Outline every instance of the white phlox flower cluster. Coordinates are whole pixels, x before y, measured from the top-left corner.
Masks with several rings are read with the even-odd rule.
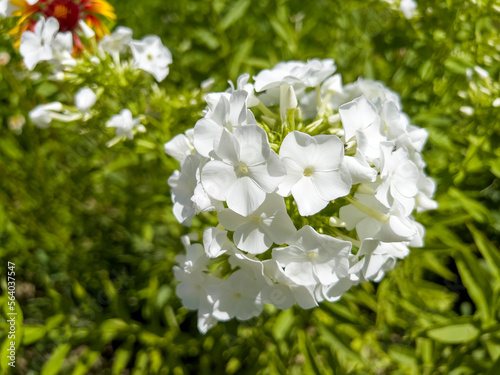
[[[201,233],[194,232],[190,240],[185,238],[186,255],[178,255],[175,273],[180,282],[176,292],[188,309],[198,310],[198,330],[205,332],[219,321],[232,319],[245,320],[259,315],[266,303],[283,310],[297,304],[306,310],[323,301],[337,301],[351,286],[367,281],[378,281],[409,253],[409,246],[423,246],[424,228],[411,215],[437,207],[433,198],[435,183],[425,173],[421,153],[427,138],[425,130],[410,124],[408,116],[402,112],[399,96],[379,82],[362,79],[344,86],[333,59],[283,62],[256,75],[251,85],[248,74],[241,76],[235,89],[233,83],[226,92],[208,94],[205,115],[190,129],[165,144],[165,151],[180,162],[180,169],[169,178],[175,218],[188,227],[196,214],[206,224]],[[203,243],[193,243],[199,236]]]

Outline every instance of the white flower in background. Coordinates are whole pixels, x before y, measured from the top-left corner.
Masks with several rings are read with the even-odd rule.
[[[15,10],[15,8],[10,2],[10,0],[0,0],[0,17],[10,17],[12,13],[13,10]]]
[[[30,111],[29,116],[32,122],[37,126],[41,128],[45,128],[49,127],[51,123],[53,118],[53,114],[61,112],[63,108],[62,103],[58,102],[53,102],[43,105],[37,105],[34,109]]]
[[[114,58],[120,54],[128,49],[129,45],[132,40],[132,36],[133,32],[130,28],[122,26],[118,26],[111,34],[105,35],[99,43],[99,47]]]
[[[133,40],[130,43],[135,63],[135,67],[143,70],[152,74],[157,81],[160,82],[168,75],[169,71],[168,65],[172,63],[172,55],[168,48],[163,45],[160,38],[154,34],[143,38],[141,41]]]
[[[78,109],[82,112],[84,113],[88,113],[92,107],[93,107],[97,100],[97,97],[95,93],[90,88],[86,87],[84,87],[79,90],[75,95],[75,104]]]
[[[39,105],[29,112],[29,117],[34,124],[38,127],[43,129],[48,128],[53,120],[57,120],[63,122],[69,122],[77,120],[81,118],[81,114],[69,113],[64,110],[63,105],[59,102],[53,102],[51,103]]]
[[[120,113],[111,117],[106,123],[106,127],[114,127],[116,132],[116,136],[124,136],[130,139],[134,139],[134,132],[145,132],[145,128],[140,122],[140,118],[133,118],[131,111],[128,109],[122,109]]]
[[[25,31],[21,37],[20,52],[24,59],[24,63],[29,70],[32,70],[41,61],[46,61],[54,58],[52,47],[56,34],[59,29],[59,23],[55,18],[51,17],[46,20],[42,18],[35,24],[34,31]]]
[[[286,211],[284,200],[281,196],[274,194],[268,194],[264,201],[257,210],[248,216],[242,216],[229,209],[224,209],[218,213],[218,219],[224,227],[234,232],[233,238],[235,244],[239,249],[252,254],[257,254],[265,252],[274,243],[281,245],[295,232],[295,228],[291,220]]]
[[[349,194],[352,182],[349,172],[342,166],[344,151],[343,142],[337,137],[333,135],[319,135],[314,137],[295,131],[287,135],[281,146],[279,156],[286,168],[287,174],[286,178],[279,186],[278,193],[283,196],[293,195],[301,215],[306,216],[315,214],[327,206],[330,201]]]
[[[334,303],[353,286],[366,281],[378,281],[409,253],[409,247],[423,247],[425,229],[413,218],[412,213],[435,208],[437,203],[432,199],[436,185],[427,175],[421,153],[428,136],[425,130],[411,124],[408,116],[402,112],[399,96],[379,82],[361,79],[344,87],[332,60],[310,60],[281,63],[256,75],[254,85],[248,82],[248,75],[243,75],[224,92],[208,93],[203,117],[194,127],[165,144],[165,151],[181,163],[181,169],[173,173],[168,182],[171,187],[174,214],[179,221],[188,226],[195,214],[204,212],[203,246],[197,246],[197,253],[204,251],[202,261],[179,260],[180,267],[176,274],[181,283],[178,293],[186,306],[198,310],[198,327],[202,333],[218,322],[234,318],[245,320],[260,315],[263,303],[269,303],[280,309],[287,309],[296,304],[307,310],[326,300]],[[189,264],[204,264],[195,269]]]
[[[17,5],[12,5],[11,0],[0,0],[0,17],[10,17],[12,16],[12,12],[18,9]],[[39,0],[25,0],[29,5],[33,5],[37,3],[38,3]]]
[[[417,3],[413,0],[401,0],[400,6],[399,8],[406,18],[409,19],[413,18],[416,12],[417,7]]]
[[[254,212],[264,201],[267,193],[273,193],[285,175],[285,171],[277,155],[271,149],[265,131],[256,125],[250,125],[237,128],[234,133],[224,130],[215,153],[220,160],[211,160],[203,167],[201,181],[206,192],[215,199],[222,201],[226,201],[229,208],[242,216],[246,216]]]
[[[85,21],[81,19],[81,20],[78,21],[78,26],[81,33],[86,39],[91,39],[95,37],[95,32],[89,27]]]
[[[341,278],[347,276],[349,268],[348,256],[352,247],[351,243],[330,236],[318,234],[312,227],[306,225],[299,230],[296,234],[292,236],[288,242],[289,246],[275,248],[272,252],[272,257],[279,262],[280,266],[284,267],[284,272],[288,277],[299,285],[317,285],[315,284],[329,285],[336,282]]]
[[[72,57],[73,49],[73,37],[71,31],[61,33],[57,33],[55,37],[53,42],[52,47],[53,58],[57,61],[64,66],[76,66],[76,60]]]

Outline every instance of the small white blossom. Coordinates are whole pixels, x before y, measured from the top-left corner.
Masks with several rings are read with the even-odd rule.
[[[400,6],[399,8],[406,18],[409,19],[413,18],[416,12],[417,7],[417,3],[413,0],[401,0]]]
[[[132,36],[133,32],[130,28],[122,26],[118,26],[111,34],[105,35],[99,43],[99,47],[106,52],[112,56],[118,55],[121,53],[126,51],[129,45],[132,40]]]
[[[342,277],[347,276],[349,265],[348,256],[352,247],[351,243],[330,236],[318,234],[311,226],[306,225],[297,232],[288,242],[289,246],[281,248],[274,248],[272,254],[273,259],[277,260],[281,266],[285,268],[285,273],[288,277],[299,285],[314,285],[316,284],[329,285],[336,282]]]
[[[252,254],[257,254],[265,252],[274,243],[281,245],[286,242],[295,231],[293,223],[287,213],[285,204],[283,198],[276,194],[268,194],[265,200],[257,210],[248,216],[245,217],[238,214],[229,209],[224,209],[218,213],[218,219],[223,226],[230,230],[235,231],[233,237],[236,246],[242,250]]]
[[[76,106],[81,112],[88,113],[91,108],[93,107],[97,100],[97,97],[95,93],[90,88],[86,87],[84,87],[79,90],[75,95],[75,104]]]
[[[70,122],[81,118],[81,115],[72,113],[64,112],[63,105],[59,102],[51,102],[53,103],[44,104],[36,106],[31,112],[30,110],[29,117],[34,124],[38,127],[43,129],[48,128],[53,120],[56,120],[64,122]]]
[[[291,307],[296,303],[303,309],[309,309],[318,305],[314,296],[313,288],[301,285],[297,285],[293,280],[288,277],[275,259],[270,259],[262,262],[264,267],[265,275],[274,282],[273,283],[264,287],[262,291],[262,297],[265,302],[273,304],[276,307],[280,309],[287,309]]]
[[[52,51],[54,59],[62,65],[65,66],[76,66],[76,60],[72,57],[73,49],[73,36],[71,32],[67,31],[68,32],[57,33],[54,39],[52,46]]]
[[[106,123],[106,127],[114,127],[116,132],[116,136],[125,136],[129,139],[133,139],[135,131],[144,132],[145,128],[140,122],[140,118],[133,118],[131,111],[128,109],[122,109],[122,111],[117,115],[112,116]]]
[[[22,34],[21,39],[20,52],[24,59],[24,63],[29,70],[32,70],[41,61],[46,61],[54,58],[52,47],[56,34],[59,29],[59,24],[56,18],[51,17],[46,20],[42,18],[35,24],[34,31],[26,31]]]
[[[277,155],[271,149],[265,131],[260,127],[253,125],[238,127],[233,133],[224,130],[215,153],[220,160],[209,161],[202,170],[202,183],[205,190],[211,197],[221,201],[226,201],[229,208],[242,216],[246,216],[254,212],[263,202],[267,194],[275,191],[278,185],[285,176],[285,171]]]
[[[333,135],[320,135],[312,137],[304,133],[295,131],[287,135],[281,146],[279,155],[288,172],[286,178],[279,186],[278,193],[283,196],[293,195],[301,215],[306,216],[313,215],[327,206],[330,201],[349,193],[352,183],[349,173],[342,164],[344,153],[343,142],[337,137]]]
[[[157,81],[160,82],[168,75],[169,71],[168,65],[172,63],[172,55],[168,48],[163,45],[160,38],[155,35],[150,35],[143,38],[141,41],[133,40],[130,43],[136,67],[152,74]]]
[[[261,314],[263,307],[263,302],[261,296],[261,285],[265,283],[264,279],[258,280],[250,274],[241,269],[231,274],[228,278],[223,280],[215,286],[210,284],[209,288],[210,298],[214,300],[213,316],[221,321],[225,321],[235,317],[239,320],[247,320]]]
[[[256,125],[255,117],[253,116],[252,112],[247,109],[247,101],[248,93],[243,90],[237,90],[229,94],[219,95],[209,105],[207,114],[195,124],[193,138],[193,142],[194,146],[199,153],[206,157],[218,147],[218,143],[224,129],[232,132],[237,128],[244,125]]]

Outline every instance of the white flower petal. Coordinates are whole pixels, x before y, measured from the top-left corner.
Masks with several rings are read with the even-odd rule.
[[[308,216],[313,215],[317,213],[323,209],[328,205],[329,201],[321,198],[314,186],[312,179],[309,177],[302,177],[293,187],[291,191],[294,198],[297,204],[299,212],[301,216]]]
[[[298,165],[304,169],[312,165],[315,158],[317,145],[313,137],[307,134],[298,131],[294,131],[286,136],[281,145],[279,154],[280,158],[289,158],[295,160]]]
[[[338,109],[342,120],[342,124],[345,132],[345,138],[348,142],[355,134],[356,130],[362,129],[367,127],[376,120],[378,116],[376,108],[364,95],[348,103],[344,104]]]
[[[333,200],[339,197],[345,196],[349,194],[352,185],[350,176],[347,171],[341,170],[343,171],[317,172],[313,173],[310,179],[319,196],[322,200],[329,201]]]
[[[222,201],[226,200],[228,193],[237,180],[236,175],[232,167],[220,161],[214,160],[209,162],[203,167],[201,175],[201,181],[206,192],[212,197],[218,200]]]
[[[274,243],[266,234],[263,230],[261,225],[258,222],[252,221],[241,226],[235,231],[233,236],[235,244],[239,249],[247,252],[251,254],[259,254],[265,252]]]
[[[223,127],[211,119],[205,118],[198,120],[194,128],[194,137],[193,142],[194,146],[199,153],[205,157],[209,157],[210,152],[214,150],[214,140],[220,138],[223,128]]]
[[[273,242],[279,245],[287,242],[290,238],[296,231],[295,227],[287,212],[281,210],[276,212],[275,216],[271,220],[268,227],[267,231],[271,238]]]
[[[325,171],[330,171],[339,169],[342,163],[344,154],[344,144],[337,136],[333,135],[319,135],[314,137],[314,140],[317,142],[315,158],[313,164],[316,170]]]
[[[229,208],[243,216],[247,216],[255,211],[262,203],[265,199],[266,193],[258,187],[256,183],[251,178],[244,176],[235,181],[227,197],[227,204]],[[221,185],[221,189],[225,188],[227,190],[229,184]]]

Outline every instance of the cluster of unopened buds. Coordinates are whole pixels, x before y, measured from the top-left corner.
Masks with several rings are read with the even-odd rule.
[[[411,214],[435,208],[434,194],[435,184],[425,173],[421,152],[428,135],[425,130],[410,124],[408,116],[402,112],[398,95],[378,82],[362,79],[344,86],[332,59],[283,62],[256,75],[252,85],[247,74],[242,76],[226,92],[207,94],[205,116],[192,128],[165,144],[166,153],[180,161],[180,169],[169,178],[175,218],[188,227],[196,214],[205,225],[201,241],[197,232],[183,238],[187,255],[178,255],[175,273],[178,280],[177,293],[186,307],[198,311],[198,329],[204,333],[218,322],[231,319],[246,320],[261,314],[264,303],[272,304],[278,309],[287,309],[296,304],[305,309],[312,308],[322,301],[336,301],[352,286],[365,281],[378,281],[395,266],[396,261],[408,255],[410,246],[423,246],[424,229]]]

